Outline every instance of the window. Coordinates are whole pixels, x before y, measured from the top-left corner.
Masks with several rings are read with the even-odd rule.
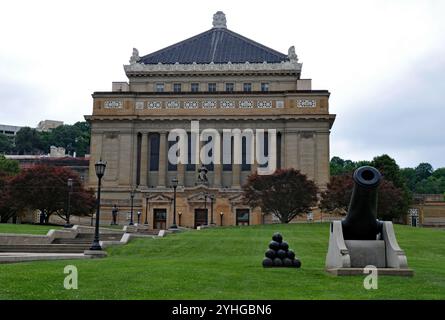
[[[245,83],[244,82],[243,87],[244,92],[251,92],[252,90],[252,84],[250,83]]]
[[[242,137],[242,159],[241,170],[244,171],[250,171],[251,169],[251,164],[247,161],[251,159],[246,159],[249,157],[250,158],[250,151],[248,154],[247,146],[248,148],[247,141],[247,137]]]
[[[261,90],[262,92],[266,92],[269,91],[269,83],[261,83]]]
[[[226,92],[233,92],[234,90],[234,83],[226,83]]]
[[[157,83],[156,86],[156,92],[164,92],[164,83]]]
[[[268,132],[264,132],[264,144],[262,149],[261,146],[259,146],[260,150],[266,158],[269,156],[269,145]],[[268,167],[268,161],[267,161],[263,164],[259,164],[259,167],[265,168]]]
[[[223,171],[232,171],[232,164],[234,160],[233,154],[234,144],[234,138],[233,136],[231,137],[230,150],[225,150],[227,149],[224,145],[224,141],[223,144],[223,153],[228,154],[229,151],[230,153],[230,163],[224,163],[224,155],[223,158]]]
[[[249,209],[236,209],[236,225],[249,225]]]
[[[157,134],[152,134],[154,135],[150,135],[149,140],[150,138],[150,171],[158,171],[159,165],[159,156],[160,140],[160,136]]]
[[[188,147],[187,158],[186,171],[195,171],[195,165],[196,164],[192,163],[192,145],[191,134],[189,131],[188,136]]]
[[[211,160],[211,162],[210,163],[205,165],[208,171],[214,171],[214,166],[213,151],[213,147],[210,151],[209,149],[208,155]],[[207,140],[208,141],[203,144],[203,147],[209,143],[211,143],[213,139],[212,135],[211,137],[210,135]]]
[[[181,83],[174,83],[173,87],[173,91],[176,92],[181,92]]]
[[[177,171],[177,164],[174,164],[169,161],[167,155],[168,167],[168,171]],[[178,136],[176,140],[177,141],[168,141],[168,149],[169,151],[171,147],[178,142],[179,138]],[[179,155],[178,153],[177,151],[177,155]]]
[[[191,83],[191,92],[198,92],[199,90],[199,83]]]
[[[208,86],[208,91],[211,92],[216,92],[216,83],[209,83]]]

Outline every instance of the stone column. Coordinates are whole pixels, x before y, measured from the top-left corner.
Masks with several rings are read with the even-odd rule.
[[[242,141],[239,146],[237,145],[236,141],[241,141],[239,133],[238,135],[236,132],[233,136],[234,138],[233,156],[232,171],[232,187],[235,188],[240,188],[240,180],[241,168],[241,164],[236,164],[235,161],[235,154],[240,152],[242,147]],[[240,158],[242,159],[241,155],[240,153]]]
[[[142,133],[141,148],[140,176],[140,185],[144,187],[147,186],[147,180],[148,160],[148,134],[146,133]]]
[[[256,140],[256,135],[254,135],[252,140],[253,148],[253,157],[254,159],[252,164],[251,165],[251,173],[253,174],[257,172],[258,164],[256,154],[256,147],[257,149]]]
[[[158,186],[161,187],[165,187],[166,185],[166,180],[167,158],[167,141],[166,132],[164,131],[160,133],[159,161],[158,176]]]
[[[219,164],[214,164],[214,187],[221,187],[222,183],[222,139],[221,134],[220,137],[220,147],[219,145],[220,152],[218,161],[219,159]],[[217,161],[216,157],[215,156],[215,161]],[[218,131],[218,134],[220,134],[220,133]]]

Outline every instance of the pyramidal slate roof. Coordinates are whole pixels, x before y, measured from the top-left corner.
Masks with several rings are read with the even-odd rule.
[[[265,61],[268,63],[280,63],[283,61],[289,61],[288,56],[238,34],[224,27],[215,27],[207,31],[185,40],[172,45],[160,50],[144,56],[140,58],[139,63],[148,64],[173,64],[177,63],[182,64],[190,64],[194,63],[201,64],[208,64],[212,62],[216,64],[233,63],[262,63]]]

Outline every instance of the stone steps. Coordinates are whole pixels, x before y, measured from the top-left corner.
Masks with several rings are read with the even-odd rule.
[[[21,252],[44,253],[82,253],[90,247],[91,243],[89,244],[37,244],[15,245],[0,245],[0,252]]]

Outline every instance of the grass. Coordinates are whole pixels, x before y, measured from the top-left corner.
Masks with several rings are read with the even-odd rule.
[[[58,226],[34,225],[32,224],[11,224],[1,223],[0,226],[0,233],[7,233],[24,234],[28,234],[45,235],[51,229],[59,229],[64,227]]]
[[[125,246],[109,248],[109,258],[89,260],[35,262],[0,265],[0,299],[445,299],[445,231],[396,226],[395,230],[400,245],[406,252],[410,266],[416,270],[413,278],[380,276],[377,290],[366,290],[363,286],[364,276],[334,277],[324,272],[324,263],[327,250],[329,231],[329,224],[293,224],[218,228],[174,234],[158,239],[137,239]],[[271,236],[276,231],[280,231],[302,262],[302,269],[291,269],[285,268],[265,269],[261,267],[261,262]],[[64,276],[63,269],[68,263],[78,267],[78,290],[65,290],[63,286]]]

